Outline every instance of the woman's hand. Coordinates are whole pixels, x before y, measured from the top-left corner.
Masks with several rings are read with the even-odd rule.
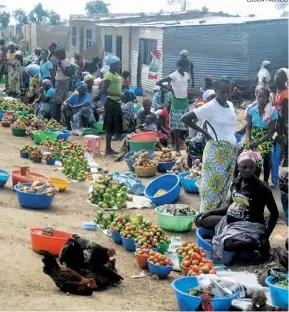
[[[203,219],[211,215],[210,211],[206,212],[199,213],[195,218],[194,221],[195,225],[196,223],[197,225],[198,221]]]

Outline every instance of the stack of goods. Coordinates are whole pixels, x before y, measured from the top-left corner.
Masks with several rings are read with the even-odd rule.
[[[51,120],[47,120],[43,121],[45,122],[45,129],[50,130],[64,130],[64,127],[59,123],[55,120],[53,119],[49,119]]]
[[[35,181],[29,186],[22,185],[21,183],[18,183],[18,190],[19,190],[26,193],[41,194],[48,196],[51,196],[57,193],[58,191],[58,189],[52,186],[48,183],[44,181]]]
[[[87,161],[84,156],[70,156],[67,158],[63,159],[62,164],[63,162],[63,167],[62,172],[69,178],[73,180],[77,180],[79,182],[85,181],[87,176],[90,172],[90,168]]]
[[[0,105],[0,112],[10,111],[17,112],[24,112],[33,113],[33,108],[30,106],[24,104],[24,103],[17,99],[12,99],[14,100],[4,100]]]
[[[172,169],[167,171],[167,173],[173,174],[177,174],[178,175],[180,173],[189,171],[190,169],[187,165],[182,156],[181,158],[177,160],[175,164],[172,168]]]
[[[119,216],[111,223],[111,227],[109,228],[113,231],[118,232],[123,232],[125,225],[131,221],[130,218],[129,214],[124,214],[123,216]]]
[[[132,201],[132,197],[128,196],[127,187],[123,186],[123,187],[118,183],[112,180],[111,176],[107,175],[100,175],[96,181],[92,185],[93,189],[90,195],[89,199],[91,203],[96,205],[100,208],[112,208],[123,209],[127,208],[127,201]]]
[[[192,164],[192,168],[190,170],[190,174],[185,177],[185,179],[199,179],[201,178],[202,168],[202,164],[200,160],[198,159],[196,159]]]
[[[157,162],[156,160],[152,160],[151,161],[149,152],[136,152],[131,158],[133,161],[134,159],[134,166],[137,167],[156,167],[158,163]]]
[[[215,296],[214,292],[212,290],[212,286],[210,285],[206,285],[208,286],[198,286],[190,289],[186,292],[190,295],[198,297],[205,295],[209,295],[211,297],[209,298],[214,298]]]
[[[11,127],[13,129],[26,129],[26,125],[25,123],[20,121],[17,121],[13,123]]]
[[[171,162],[175,161],[175,158],[172,154],[172,150],[168,148],[163,148],[161,154],[155,159],[159,162]]]
[[[119,216],[114,213],[111,213],[106,215],[101,212],[98,212],[94,221],[98,226],[100,229],[105,230],[103,229],[109,230],[111,227],[113,223],[114,225],[117,221],[119,217]]]
[[[30,115],[24,116],[17,116],[16,122],[21,122],[25,124],[27,126],[25,127],[29,127],[35,115],[31,114]]]
[[[151,255],[150,255],[148,260],[156,265],[161,266],[168,266],[172,267],[173,264],[172,263],[170,259],[166,256],[161,254],[162,253],[155,252],[151,252]]]
[[[6,117],[2,118],[1,123],[2,127],[10,127],[11,123],[11,120],[8,118],[4,118]]]
[[[191,276],[197,276],[203,273],[206,274],[216,274],[216,270],[213,266],[212,261],[207,259],[203,248],[199,247],[195,244],[193,243],[189,244],[185,242],[183,242],[181,247],[177,249],[177,253],[184,259],[181,262],[181,266],[185,274]]]
[[[196,214],[196,212],[191,206],[187,205],[181,205],[175,204],[177,205],[171,204],[166,205],[160,206],[158,211],[161,213],[176,216],[195,216]]]
[[[45,129],[45,125],[44,121],[37,117],[35,117],[30,120],[30,125],[27,129],[28,134],[29,133],[33,133],[32,132],[37,130],[41,130]]]

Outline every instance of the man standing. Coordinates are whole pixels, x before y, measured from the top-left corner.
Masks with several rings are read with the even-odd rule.
[[[192,88],[194,88],[195,84],[194,83],[194,67],[192,62],[190,61],[189,73],[191,77],[192,85],[191,84]],[[188,54],[190,53],[186,50],[183,50],[179,53],[181,57],[181,59],[188,59]]]

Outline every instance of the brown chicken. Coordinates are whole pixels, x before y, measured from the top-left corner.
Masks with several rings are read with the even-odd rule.
[[[63,292],[83,296],[88,296],[92,295],[93,291],[96,287],[96,281],[92,278],[85,278],[76,272],[71,269],[59,265],[54,257],[49,253],[45,251],[39,252],[45,257],[41,260],[44,264],[43,271],[45,274],[49,275],[51,279],[55,282],[56,286]]]

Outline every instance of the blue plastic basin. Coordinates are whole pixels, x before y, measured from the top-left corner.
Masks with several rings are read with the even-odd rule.
[[[40,209],[46,209],[50,207],[53,201],[55,195],[49,196],[48,196],[44,194],[39,194],[29,193],[23,192],[18,189],[18,185],[17,183],[14,187],[15,192],[16,191],[18,199],[20,205],[25,208]],[[21,185],[29,186],[32,184],[30,183],[25,183]]]
[[[135,243],[133,239],[129,239],[124,237],[120,237],[122,238],[122,242],[123,246],[125,249],[125,250],[130,251],[135,251]]]
[[[66,130],[49,130],[58,134],[57,139],[58,141],[64,139],[62,140],[67,141],[67,139],[68,139],[70,135],[70,131]]]
[[[287,308],[288,311],[288,299],[289,293],[288,289],[282,288],[275,286],[276,282],[275,282],[273,277],[272,276],[268,276],[265,281],[269,288],[270,293],[273,305],[278,307]],[[288,274],[283,274],[283,275],[288,277]]]
[[[3,187],[7,182],[10,176],[10,172],[7,171],[3,169],[0,169],[0,187]]]
[[[1,112],[0,113],[0,122],[2,119],[4,114]]]
[[[180,184],[180,179],[177,175],[171,174],[165,174],[155,179],[148,184],[145,189],[144,194],[145,196],[151,200],[154,204],[158,206],[161,205],[170,204],[176,201],[180,194],[181,189]],[[161,189],[167,191],[167,193],[163,195],[156,197],[153,196]]]
[[[187,291],[192,288],[198,287],[198,281],[196,277],[183,277],[178,279],[177,279],[172,282],[172,287],[175,292],[179,311],[196,311],[200,305],[202,301],[202,299],[198,297],[187,294]],[[231,305],[233,300],[239,295],[237,291],[235,294],[229,297],[223,298],[212,298],[213,311],[228,311]]]
[[[199,179],[186,179],[185,177],[191,173],[189,172],[183,172],[185,173],[180,173],[179,175],[181,182],[181,184],[185,191],[189,193],[193,193],[198,194],[199,192],[197,185],[197,181],[198,183]]]
[[[122,244],[122,238],[119,232],[117,231],[115,231],[111,230],[111,235],[113,242],[117,243],[118,244]]]
[[[156,274],[157,275],[161,278],[165,278],[170,274],[172,270],[172,266],[163,266],[157,265],[153,263],[150,261],[148,261],[148,264],[149,270],[152,274]]]
[[[28,152],[24,152],[20,151],[20,156],[21,158],[25,158],[28,159],[29,155],[29,153]]]
[[[159,162],[158,166],[157,168],[159,172],[166,172],[172,169],[176,162],[174,161],[170,162]]]
[[[131,152],[127,153],[124,157],[124,159],[128,167],[131,171],[135,171],[134,166],[133,168],[134,162],[135,161],[129,158],[131,157],[136,153],[134,152]],[[151,160],[154,159],[154,153],[153,151],[145,150],[141,150],[138,152],[149,152],[150,154],[150,158]]]

